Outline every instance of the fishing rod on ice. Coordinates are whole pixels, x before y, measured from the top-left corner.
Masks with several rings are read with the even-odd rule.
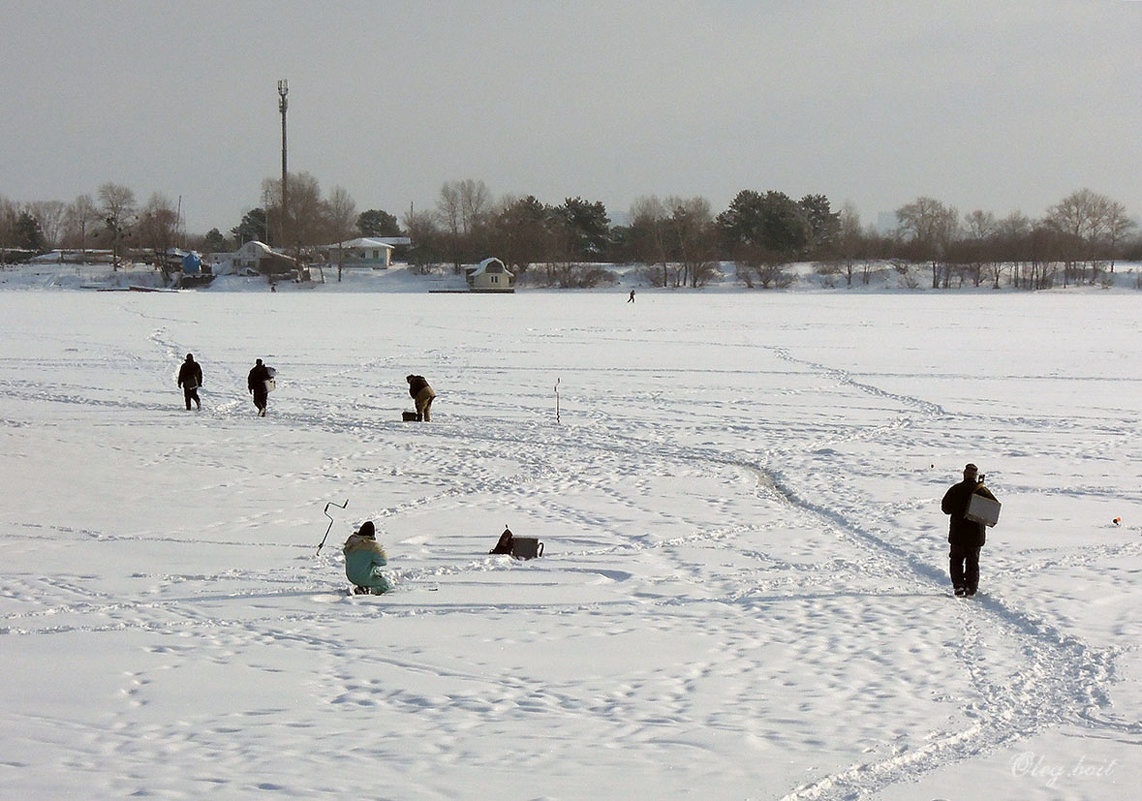
[[[334,502],[327,502],[324,508],[323,512],[328,519],[329,517],[329,524],[325,533],[321,541],[317,547],[318,556],[332,528],[335,519],[329,514],[328,510],[330,506],[336,506],[343,509],[347,508],[348,500],[347,498],[344,504],[338,504]]]

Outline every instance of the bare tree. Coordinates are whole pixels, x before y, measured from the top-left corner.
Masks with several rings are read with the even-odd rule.
[[[403,224],[411,242],[409,257],[414,272],[427,273],[440,260],[445,236],[439,227],[437,214],[427,211],[417,211],[411,205],[403,220]]]
[[[683,282],[694,288],[706,285],[717,272],[717,243],[718,234],[709,201],[702,197],[687,198],[667,198],[666,205],[672,210],[668,221],[669,243],[673,258],[682,266]]]
[[[443,227],[450,259],[453,264],[454,272],[459,273],[463,260],[463,238],[465,233],[463,219],[462,205],[459,190],[455,183],[445,183],[441,188],[437,204],[437,216]]]
[[[486,223],[491,203],[491,196],[487,186],[483,182],[468,179],[459,183],[459,194],[463,224],[466,231],[471,233],[477,230]]]
[[[1064,286],[1072,279],[1081,281],[1087,279],[1086,264],[1091,266],[1090,282],[1097,280],[1099,258],[1105,255],[1110,261],[1112,271],[1114,252],[1133,224],[1126,215],[1125,207],[1110,198],[1087,189],[1081,189],[1068,196],[1048,210],[1046,221],[1049,226],[1064,235],[1064,242],[1067,246],[1065,257]]]
[[[1113,200],[1106,209],[1105,235],[1110,272],[1113,273],[1115,269],[1115,262],[1119,255],[1123,244],[1129,235],[1136,227],[1135,221],[1128,216],[1125,205]]]
[[[490,212],[491,198],[488,188],[483,181],[468,180],[448,182],[442,186],[437,203],[437,214],[445,232],[449,254],[455,272],[459,273],[464,261],[473,257],[481,248],[480,238],[485,232]]]
[[[1047,210],[1046,222],[1050,227],[1064,235],[1063,241],[1066,245],[1064,272],[1064,286],[1068,286],[1072,280],[1080,280],[1085,274],[1085,269],[1078,266],[1094,258],[1092,249],[1100,228],[1104,198],[1088,189],[1076,191]]]
[[[14,247],[16,222],[20,213],[16,203],[0,195],[0,247]]]
[[[1068,244],[1063,241],[1068,238],[1044,220],[1033,224],[1024,237],[1020,247],[1021,257],[1018,285],[1023,288],[1035,290],[1048,289],[1054,286],[1058,263],[1063,260]]]
[[[288,195],[289,199],[289,219],[295,251],[300,251],[302,246],[318,244],[327,238],[328,224],[328,206],[323,200],[317,178],[305,171],[289,177]]]
[[[48,249],[60,246],[64,224],[66,205],[61,201],[36,201],[28,204],[28,211],[38,222]]]
[[[262,180],[261,191],[261,208],[265,213],[265,244],[272,246],[285,246],[285,227],[282,203],[281,179],[267,178]]]
[[[962,251],[971,274],[973,286],[979,287],[983,281],[984,267],[990,256],[991,245],[997,229],[996,219],[994,213],[975,210],[964,216],[964,234]]]
[[[296,256],[304,245],[318,244],[328,233],[328,207],[322,199],[318,180],[309,172],[287,175],[289,208],[287,215],[282,208],[281,178],[267,178],[262,181],[262,207],[266,210],[268,231],[274,240],[271,244],[280,248],[293,246]],[[278,231],[277,237],[273,237],[273,231]]]
[[[131,234],[131,229],[135,222],[136,202],[133,190],[125,186],[109,182],[99,187],[98,193],[103,221],[111,240],[112,248],[113,269],[118,270],[123,240]]]
[[[179,227],[179,214],[171,200],[160,193],[153,193],[139,212],[136,229],[140,246],[151,250],[153,263],[161,270],[165,280],[170,281],[172,272],[177,268],[170,251],[176,246]]]
[[[921,197],[897,210],[898,234],[906,245],[906,250],[914,260],[930,261],[933,288],[940,288],[942,276],[945,287],[948,281],[946,260],[949,248],[958,233],[958,213],[955,208],[947,206],[932,198]]]
[[[669,286],[672,272],[677,286],[677,272],[670,269],[667,225],[670,212],[664,203],[656,196],[644,196],[636,199],[632,204],[630,210],[630,238],[629,243],[633,257],[648,268],[653,283],[664,287]],[[658,273],[657,267],[661,267],[661,274]]]
[[[85,252],[87,248],[87,240],[89,231],[101,221],[100,211],[90,194],[81,194],[68,205],[64,215],[66,235],[65,240],[72,246],[77,244],[81,251]]]
[[[846,285],[851,287],[855,263],[862,258],[866,258],[865,247],[866,240],[863,234],[861,221],[859,213],[854,204],[846,202],[839,214],[839,231],[836,244],[837,254],[841,261],[846,279]],[[868,284],[869,276],[866,270],[863,283]]]
[[[1031,220],[1019,212],[1014,212],[1003,219],[996,222],[993,237],[994,242],[990,270],[993,288],[998,289],[1002,275],[1002,270],[1005,263],[1010,265],[1012,283],[1018,285],[1021,266],[1026,250],[1026,241],[1032,230]]]
[[[351,236],[354,230],[357,216],[357,208],[355,202],[347,190],[337,185],[331,192],[328,202],[328,217],[331,230],[338,244],[337,259],[337,273],[338,281],[342,281],[343,259],[343,242]]]

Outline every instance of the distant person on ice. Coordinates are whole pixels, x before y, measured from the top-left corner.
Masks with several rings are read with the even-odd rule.
[[[435,394],[424,377],[419,375],[409,375],[405,377],[409,385],[409,394],[414,399],[417,421],[430,422],[430,410]]]
[[[255,365],[248,374],[248,390],[253,396],[253,402],[261,417],[265,417],[268,401],[268,382],[272,380],[274,375],[270,368],[264,365],[262,359],[258,358]]]
[[[376,541],[375,527],[372,521],[366,521],[361,525],[360,529],[349,537],[343,547],[346,577],[354,585],[353,594],[370,594],[378,595],[392,590],[393,586],[379,569],[387,565],[387,558],[383,549]]]
[[[978,494],[995,501],[994,496],[979,479],[977,465],[969,463],[964,468],[962,481],[949,488],[941,502],[942,512],[950,516],[948,540],[950,544],[950,575],[955,595],[961,597],[975,595],[978,589],[980,551],[985,543],[986,533],[985,525],[965,518],[973,494]]]
[[[628,299],[627,303],[631,303],[635,302],[635,290],[631,288]]]
[[[197,406],[197,410],[201,410],[201,404],[197,390],[202,384],[202,373],[200,365],[194,359],[192,354],[188,353],[180,368],[177,379],[177,385],[183,389],[186,409],[190,411],[192,399]]]

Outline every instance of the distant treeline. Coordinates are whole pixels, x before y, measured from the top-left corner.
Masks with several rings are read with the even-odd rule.
[[[496,255],[527,282],[569,287],[592,286],[606,280],[605,263],[645,264],[647,280],[660,286],[701,287],[717,277],[720,263],[733,262],[736,275],[749,286],[773,287],[789,280],[784,265],[809,260],[851,284],[869,281],[869,263],[888,260],[929,265],[932,288],[985,284],[1033,289],[1103,280],[1119,260],[1142,260],[1142,242],[1123,204],[1087,189],[1074,191],[1036,220],[1017,212],[1001,218],[979,209],[965,214],[933,198],[920,197],[896,210],[896,228],[887,232],[863,224],[854,207],[833,208],[825,194],[808,195],[796,200],[779,191],[741,190],[726,209],[716,213],[704,197],[642,197],[627,211],[625,224],[613,224],[604,203],[575,197],[551,206],[531,196],[494,198],[482,180],[446,182],[433,209],[409,209],[401,219],[379,208],[358,213],[354,200],[339,186],[324,198],[315,177],[304,172],[287,178],[285,194],[280,179],[264,180],[260,206],[250,210],[224,235],[217,227],[199,236],[184,232],[180,212],[167,197],[155,193],[140,207],[131,188],[109,183],[66,204],[60,201],[13,202],[0,196],[0,254],[35,254],[58,248],[109,250],[115,263],[127,248],[160,255],[174,247],[224,253],[253,238],[304,257],[308,248],[362,236],[407,236],[412,244],[398,255],[419,270],[453,269]]]

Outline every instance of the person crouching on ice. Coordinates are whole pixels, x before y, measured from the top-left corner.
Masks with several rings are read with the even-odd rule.
[[[418,422],[431,422],[431,406],[436,394],[423,376],[411,374],[405,377],[409,385],[409,394],[414,399]]]
[[[488,553],[495,555],[512,555],[514,534],[509,529],[505,527],[504,531],[501,535],[495,547]]]
[[[372,521],[367,521],[348,538],[343,547],[346,576],[354,586],[354,594],[372,594],[377,595],[392,591],[393,586],[379,569],[387,565],[387,559],[384,550],[376,541],[375,527]]]

